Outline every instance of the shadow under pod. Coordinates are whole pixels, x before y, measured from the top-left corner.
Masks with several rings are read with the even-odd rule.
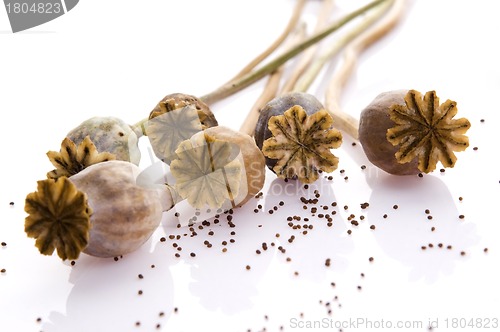
[[[464,259],[461,254],[479,242],[475,224],[459,218],[460,213],[453,198],[446,185],[437,177],[430,175],[422,177],[401,177],[387,174],[379,176],[373,184],[373,189],[370,199],[370,206],[367,210],[367,215],[370,221],[377,226],[373,233],[376,240],[382,249],[391,257],[396,259],[406,266],[410,268],[409,279],[413,281],[424,279],[428,283],[434,282],[444,275],[451,275],[457,262]]]
[[[49,321],[43,324],[42,330],[46,332],[92,332],[126,331],[137,328],[137,321],[142,328],[154,329],[156,325],[166,321],[173,310],[173,281],[169,269],[170,262],[159,249],[149,253],[149,247],[147,243],[138,250],[115,261],[111,258],[105,259],[82,255],[77,261],[70,274],[69,281],[74,285],[68,297],[65,312],[52,311],[49,315]]]

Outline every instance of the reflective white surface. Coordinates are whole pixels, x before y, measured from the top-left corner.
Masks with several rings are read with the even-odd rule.
[[[457,100],[460,115],[471,120],[470,148],[458,155],[457,167],[422,177],[392,177],[370,165],[358,144],[354,146],[347,135],[341,148],[333,151],[340,159],[339,169],[332,173],[333,180],[322,178],[306,190],[300,184],[278,180],[268,171],[262,199],[254,199],[233,213],[234,229],[227,225],[227,215],[221,214],[219,223],[196,230],[194,238],[188,228],[175,228],[174,210],[164,216],[161,226],[141,249],[116,261],[82,255],[74,266],[53,257],[41,256],[24,232],[24,199],[52,167],[44,153],[58,149],[64,134],[84,120],[95,115],[117,116],[132,124],[147,116],[158,100],[168,93],[181,92],[197,95],[206,94],[236,74],[248,61],[272,42],[285,25],[295,2],[282,0],[242,2],[228,1],[84,1],[59,19],[22,33],[10,34],[6,14],[0,10],[0,118],[3,125],[0,208],[0,256],[0,308],[0,331],[264,331],[298,331],[339,331],[338,324],[344,324],[342,331],[374,331],[384,323],[416,322],[418,327],[393,330],[424,331],[437,321],[439,331],[454,331],[454,323],[486,321],[500,318],[498,218],[499,185],[497,133],[498,109],[496,101],[500,87],[499,51],[496,34],[500,30],[498,1],[428,0],[410,1],[403,21],[396,29],[362,55],[356,72],[349,81],[340,103],[346,112],[356,115],[380,92],[398,89],[436,90],[441,100]],[[212,107],[220,124],[237,129],[263,87],[263,81]],[[307,217],[314,227],[305,234],[288,226],[287,216]],[[309,92],[323,100],[325,86],[335,66],[335,61]],[[319,190],[316,216],[304,209],[299,197],[313,198]],[[147,143],[143,141],[141,168],[153,165]],[[338,14],[365,2],[337,0]],[[325,213],[336,211],[332,228],[319,215],[322,206],[329,206]],[[319,4],[309,3],[304,18],[312,23]],[[357,228],[349,222],[349,215],[366,216]],[[170,240],[168,235],[180,235],[180,240]],[[359,204],[367,202],[370,206],[363,210]],[[206,248],[204,240],[209,240],[213,248]],[[425,209],[434,217],[428,221]]]

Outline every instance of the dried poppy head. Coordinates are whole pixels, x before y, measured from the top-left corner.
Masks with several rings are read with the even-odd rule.
[[[362,111],[359,126],[359,139],[368,158],[373,164],[389,173],[399,175],[407,175],[432,172],[436,167],[438,161],[445,167],[453,167],[457,159],[453,151],[464,151],[469,145],[468,138],[464,134],[470,127],[470,123],[466,118],[453,119],[457,112],[456,102],[449,100],[439,105],[439,99],[434,91],[427,92],[424,96],[415,90],[401,90],[382,93]]]
[[[266,157],[266,165],[281,178],[296,178],[305,183],[314,182],[318,177],[319,171],[332,172],[337,168],[338,160],[329,150],[341,146],[342,138],[340,132],[332,127],[333,120],[323,106],[313,95],[300,92],[290,92],[272,100],[261,110],[260,115],[255,131],[255,141]]]

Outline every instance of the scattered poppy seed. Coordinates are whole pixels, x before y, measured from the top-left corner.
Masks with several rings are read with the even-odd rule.
[[[71,263],[71,266],[73,266],[77,263],[74,261],[75,260],[71,261],[70,265]]]
[[[488,252],[488,248],[484,248],[483,252],[484,251],[486,254]]]
[[[10,206],[14,206],[15,203],[11,201],[9,204]]]
[[[448,250],[451,250],[452,248],[451,244],[450,246],[449,244],[447,247]]]
[[[192,252],[193,253],[190,253],[191,258],[192,257],[195,257],[196,255],[196,254]]]
[[[174,313],[178,313],[178,309],[176,306],[174,309]]]
[[[156,329],[160,329],[161,328],[161,324],[158,323],[156,326]]]
[[[374,261],[374,258],[373,257],[369,257],[369,261],[372,262]]]
[[[361,168],[362,170],[366,169],[366,165],[362,165]]]
[[[141,279],[143,279],[144,278],[142,274],[138,274],[138,278]]]
[[[464,219],[466,217],[463,215],[459,215],[460,220],[461,219]]]
[[[138,292],[138,295],[142,295],[143,293],[142,289],[141,291],[140,289]]]
[[[394,210],[395,208],[395,210],[399,208],[399,206],[398,205],[394,205],[393,208]]]
[[[159,315],[159,317],[163,317],[164,316],[164,312],[160,312]]]
[[[347,232],[350,236],[352,234],[352,230],[347,230]]]
[[[439,248],[442,248],[443,246],[442,242],[441,244],[440,242],[438,245]]]
[[[465,256],[466,254],[466,252],[465,251],[461,251],[460,255],[461,253],[461,256]]]
[[[458,199],[460,200],[458,201],[463,201],[463,197],[460,196]]]
[[[376,226],[375,225],[371,225],[370,228],[370,229],[375,230],[376,228]]]
[[[39,316],[36,320],[37,323],[38,321],[38,323],[42,321],[42,320]]]
[[[7,246],[7,243],[5,242],[1,242],[1,246],[3,247]]]
[[[440,170],[441,173],[444,173],[445,171],[444,167],[443,169],[442,167]]]
[[[138,320],[135,324],[136,326],[140,326],[141,324]]]
[[[386,215],[385,213],[383,216],[384,219],[388,217],[387,213]]]
[[[165,237],[161,237],[160,240],[160,242],[165,242],[166,240],[166,238]]]
[[[325,266],[329,267],[331,263],[331,259],[329,258],[327,258],[325,262]]]
[[[483,123],[485,122],[485,119],[480,119],[480,122]]]
[[[418,177],[422,178],[424,176],[422,175],[424,174],[420,173],[419,172]]]
[[[251,266],[250,265],[246,265],[246,270],[250,270],[251,268]]]
[[[149,267],[153,268],[157,267],[153,264]]]
[[[432,220],[434,218],[430,215],[428,216],[427,217],[428,220]]]
[[[478,147],[473,147],[473,150],[476,151],[478,150]]]

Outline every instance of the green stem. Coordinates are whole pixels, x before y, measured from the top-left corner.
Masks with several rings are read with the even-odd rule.
[[[241,90],[271,73],[283,64],[301,52],[339,29],[355,18],[384,2],[388,0],[376,0],[350,13],[338,21],[333,23],[322,31],[313,35],[298,45],[261,68],[245,75],[236,81],[224,85],[212,92],[200,98],[203,101],[208,104],[212,104]]]

